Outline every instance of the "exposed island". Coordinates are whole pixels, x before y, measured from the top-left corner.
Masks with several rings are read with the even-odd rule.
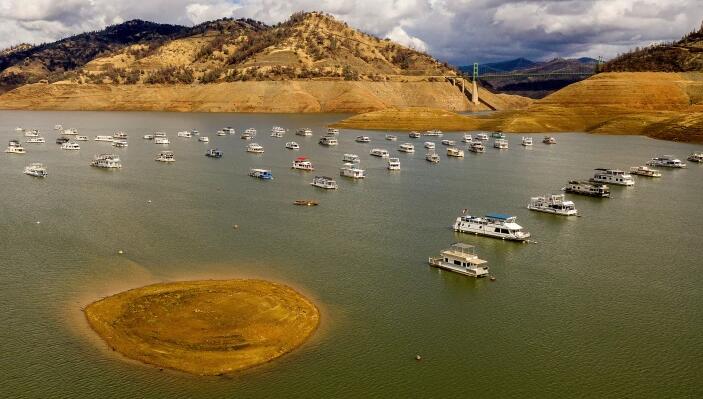
[[[156,284],[130,290],[97,301],[86,307],[85,314],[90,326],[105,340],[109,347],[129,358],[160,367],[173,369],[199,375],[220,375],[252,367],[272,360],[297,348],[313,334],[319,323],[319,311],[312,302],[291,288],[284,285],[261,280],[248,280],[236,279],[177,282]]]

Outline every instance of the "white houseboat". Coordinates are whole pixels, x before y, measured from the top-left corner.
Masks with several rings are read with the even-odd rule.
[[[391,141],[397,141],[398,137],[396,135],[386,134],[385,137],[386,140]]]
[[[370,137],[366,136],[357,136],[355,139],[356,142],[361,143],[368,143],[371,141]]]
[[[545,136],[542,141],[545,144],[556,144],[556,139],[553,137],[549,136]]]
[[[321,188],[326,189],[337,189],[338,187],[337,183],[333,178],[324,176],[315,176],[312,182],[311,183],[312,186]]]
[[[350,163],[345,163],[341,169],[340,167],[340,175],[344,177],[349,177],[355,179],[360,179],[365,177],[365,170],[359,168],[356,164]]]
[[[476,135],[476,139],[482,141],[487,141],[489,140],[489,136],[485,133],[479,133]]]
[[[652,158],[651,160],[647,162],[648,166],[660,167],[677,168],[686,168],[687,165],[680,160],[672,157],[671,155],[664,155],[664,156]]]
[[[464,243],[454,243],[449,248],[441,251],[439,257],[431,257],[427,260],[431,266],[443,269],[461,274],[477,278],[484,277],[489,275],[489,271],[486,265],[487,261],[478,258],[475,252],[475,247]]]
[[[113,140],[113,136],[99,135],[94,137],[94,141],[108,142],[112,142]]]
[[[533,141],[532,137],[522,137],[521,145],[524,146],[531,146],[533,145]]]
[[[157,157],[156,156],[155,161],[167,163],[171,163],[176,161],[175,160],[174,153],[171,151],[161,151]]]
[[[298,157],[293,161],[292,165],[292,169],[294,169],[306,171],[313,171],[314,169],[313,165],[307,157]]]
[[[473,138],[471,134],[464,134],[462,140],[462,142],[469,144],[473,142]]]
[[[579,214],[573,202],[565,200],[564,194],[551,194],[553,195],[540,196],[531,198],[527,208],[531,210],[565,216],[575,216]]]
[[[451,147],[447,148],[447,157],[463,158],[465,154],[464,155],[464,151],[455,147]]]
[[[338,145],[338,141],[336,137],[332,136],[325,136],[321,138],[320,137],[319,144],[327,146],[334,146]]]
[[[343,157],[342,161],[346,163],[356,163],[360,162],[360,159],[358,155],[354,154],[349,154],[347,153],[343,155]]]
[[[493,147],[500,150],[507,149],[509,148],[508,141],[505,139],[495,139]]]
[[[296,130],[296,135],[303,136],[312,136],[313,134],[312,130],[308,128],[301,128]]]
[[[99,154],[101,155],[96,155],[93,161],[89,164],[94,167],[112,169],[121,168],[122,166],[121,162],[119,157],[113,154]]]
[[[440,142],[444,145],[447,146],[455,146],[456,144],[456,142],[454,140],[444,139]]]
[[[389,158],[387,161],[387,169],[389,170],[396,171],[401,169],[400,162],[399,158]]]
[[[635,182],[631,175],[619,169],[615,169],[597,168],[593,178],[591,178],[591,181],[599,183],[606,183],[615,185],[632,186],[636,183]]]
[[[157,137],[155,136],[154,140],[154,144],[165,145],[166,145],[170,144],[170,140],[166,137]]]
[[[690,156],[686,159],[689,161],[697,163],[703,163],[703,152],[696,152],[689,155]]]
[[[189,131],[181,131],[177,132],[177,137],[187,138],[191,138],[192,137],[192,133]]]
[[[485,152],[485,148],[483,144],[479,141],[475,142],[474,142],[469,146],[469,150],[470,152],[479,153],[483,153]]]
[[[440,158],[438,154],[432,149],[426,153],[425,158],[428,162],[435,164],[439,163],[440,162]]]
[[[404,143],[400,145],[398,151],[408,153],[414,153],[415,151],[414,145],[410,143]]]
[[[388,151],[384,149],[375,148],[370,151],[370,155],[378,157],[385,158],[389,157],[389,153]]]
[[[530,237],[530,233],[523,231],[523,227],[516,223],[516,217],[503,214],[493,213],[482,217],[467,215],[458,216],[453,226],[454,231],[464,233],[469,233],[503,239],[505,240],[524,241]]]
[[[299,150],[300,148],[299,144],[296,142],[288,142],[285,144],[285,148],[292,150]]]
[[[200,136],[198,139],[199,142],[203,142],[208,143],[209,141],[209,137],[205,136]]]
[[[409,138],[420,138],[421,136],[421,134],[419,132],[413,131],[408,134]]]
[[[44,138],[42,137],[33,137],[26,140],[26,143],[31,144],[42,144],[46,142]]]
[[[47,169],[40,163],[33,163],[24,168],[24,174],[30,175],[31,176],[43,178],[47,176]]]
[[[264,153],[264,148],[260,145],[257,143],[252,143],[248,145],[247,144],[246,152],[258,154],[260,154]]]
[[[425,132],[425,136],[438,137],[442,137],[443,135],[442,131],[434,129],[435,130],[430,130]]]
[[[431,150],[433,150],[437,147],[436,146],[434,142],[425,142],[424,144],[424,148]]]
[[[63,150],[80,150],[80,146],[78,143],[69,141],[63,144],[62,144],[60,148]]]

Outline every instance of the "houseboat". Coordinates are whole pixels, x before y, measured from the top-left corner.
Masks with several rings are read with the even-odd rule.
[[[63,130],[63,126],[61,124],[57,124],[54,126],[54,130],[61,131],[59,130]]]
[[[440,158],[438,154],[433,150],[431,149],[427,154],[426,152],[425,159],[429,162],[436,164],[440,162]]]
[[[477,153],[481,153],[485,152],[485,148],[483,144],[479,141],[477,142],[473,142],[469,147],[469,151],[472,152]]]
[[[26,150],[20,145],[11,145],[6,148],[5,153],[16,154],[26,154]]]
[[[375,148],[370,151],[370,155],[378,157],[385,158],[389,157],[389,153],[388,151],[384,149]]]
[[[419,132],[413,131],[408,134],[409,138],[420,138],[421,136],[421,134]]]
[[[486,265],[487,261],[478,258],[475,252],[475,246],[462,243],[454,243],[447,249],[441,251],[439,257],[431,257],[428,259],[429,265],[435,267],[465,275],[478,278],[484,277],[489,275],[489,271]]]
[[[127,140],[119,139],[115,140],[113,140],[112,145],[113,146],[119,148],[124,148],[128,146],[128,144]]]
[[[77,136],[76,136],[75,140],[78,141],[87,141],[90,139],[87,136],[79,135]]]
[[[471,134],[464,134],[462,140],[462,142],[469,144],[473,142],[473,138]]]
[[[385,139],[389,141],[397,141],[397,139],[398,139],[396,135],[387,134],[386,136],[385,134]]]
[[[283,137],[285,133],[285,129],[282,129],[284,128],[278,126],[274,126],[271,130],[271,137],[281,138]]]
[[[166,145],[170,144],[170,140],[166,137],[156,137],[155,135],[154,141],[153,139],[154,144],[162,145]]]
[[[285,144],[285,148],[292,150],[299,150],[300,148],[299,144],[295,142],[288,142]]]
[[[65,143],[69,141],[70,141],[70,139],[66,137],[58,137],[55,142],[60,145]]]
[[[464,151],[455,147],[451,147],[447,148],[447,156],[450,157],[463,158],[464,156]]]
[[[167,163],[171,163],[176,161],[175,160],[174,153],[171,151],[161,151],[155,159],[155,161]]]
[[[71,129],[67,129],[63,130],[62,134],[65,135],[77,135],[78,133],[77,129],[73,128],[69,128]]]
[[[106,142],[110,142],[110,144],[113,140],[113,136],[99,135],[94,137],[94,141]]]
[[[273,178],[272,174],[270,170],[254,168],[252,168],[251,170],[250,168],[249,176],[264,180],[272,180]]]
[[[431,150],[433,150],[437,147],[436,146],[434,142],[425,142],[424,144],[424,148]]]
[[[30,130],[25,130],[24,132],[24,136],[27,137],[38,137],[40,134],[38,130],[34,129]]]
[[[617,169],[613,169],[597,168],[593,178],[590,179],[592,182],[614,184],[612,185],[634,186],[635,182],[631,175],[621,170]]]
[[[441,141],[442,144],[446,146],[455,146],[456,144],[457,143],[453,140],[451,140],[445,139]]]
[[[345,163],[341,169],[340,167],[340,175],[344,177],[349,177],[355,179],[360,179],[365,177],[365,170],[359,168],[356,164],[350,163]]]
[[[209,137],[205,136],[200,136],[198,139],[199,142],[205,142],[205,143],[209,142]]]
[[[294,169],[306,171],[313,171],[314,169],[313,165],[312,164],[307,157],[298,157],[293,161],[292,165],[292,169]]]
[[[553,195],[540,196],[531,198],[527,208],[531,210],[565,216],[577,216],[578,212],[573,201],[566,201],[563,194],[551,194]]]
[[[143,139],[148,140],[152,140],[154,139],[154,135],[152,134],[145,134],[143,137]]]
[[[525,241],[530,237],[530,233],[523,231],[523,227],[516,223],[516,217],[504,214],[494,213],[482,217],[467,215],[458,216],[453,226],[454,231],[464,233],[469,233],[507,240],[520,241]]]
[[[220,150],[216,148],[214,149],[209,149],[206,153],[205,155],[208,157],[218,158],[222,158],[223,156],[223,151]]]
[[[30,175],[31,176],[43,178],[47,176],[47,169],[40,163],[33,163],[24,168],[24,174]]]
[[[443,135],[442,131],[438,130],[434,129],[436,130],[430,130],[425,132],[425,136],[436,137],[442,137]]]
[[[187,138],[191,138],[192,137],[192,133],[189,131],[181,131],[177,132],[177,137]]]
[[[532,137],[522,137],[521,145],[524,146],[531,146],[533,145],[533,141]]]
[[[413,153],[415,152],[414,145],[410,143],[404,143],[399,146],[399,151],[402,152],[409,153]]]
[[[670,155],[664,155],[664,156],[652,158],[651,160],[647,162],[648,166],[660,167],[677,168],[686,168],[687,165],[678,159],[674,158]]]
[[[476,139],[482,141],[487,141],[489,140],[489,136],[485,133],[479,133],[476,135]]]
[[[506,135],[504,133],[500,132],[493,132],[491,135],[491,137],[498,139],[506,139]]]
[[[313,134],[312,130],[308,128],[301,128],[296,130],[296,135],[303,136],[312,136]]]
[[[697,163],[703,163],[703,152],[695,152],[697,153],[693,153],[686,159],[689,161]]]
[[[400,165],[400,161],[399,158],[389,158],[387,161],[387,169],[389,170],[396,171],[401,169]]]
[[[327,146],[334,146],[338,145],[338,141],[336,137],[332,136],[325,136],[321,138],[320,137],[319,144]]]
[[[94,167],[109,169],[114,169],[121,168],[122,166],[120,158],[116,155],[112,154],[101,154],[95,156],[93,161],[89,164]]]
[[[508,141],[504,139],[496,139],[494,142],[493,148],[500,149],[500,150],[507,149],[509,148],[508,143]]]
[[[658,170],[652,169],[647,166],[641,165],[643,166],[639,166],[631,167],[630,170],[630,174],[648,177],[660,177],[662,176],[660,172]]]
[[[127,140],[128,136],[125,132],[121,131],[114,133],[113,135],[113,139]]]
[[[229,134],[222,129],[221,129],[216,132],[217,137],[218,136],[225,136]],[[241,136],[242,139],[250,139],[251,137],[250,138],[247,134],[245,138],[245,136],[243,133]]]
[[[153,138],[166,138],[167,136],[165,132],[156,132],[152,134]]]
[[[358,155],[354,154],[344,154],[343,157],[343,162],[348,163],[346,162],[352,163],[356,163],[360,162],[360,159]]]
[[[335,135],[335,136],[339,135],[340,131],[338,130],[340,129],[329,127],[327,129],[327,134],[330,135]]]
[[[610,197],[610,191],[608,186],[604,184],[586,181],[571,180],[563,190],[568,193],[597,197],[605,198]]]
[[[64,150],[80,150],[80,146],[78,143],[69,141],[61,145],[61,149]]]
[[[41,144],[45,143],[45,139],[42,137],[33,137],[26,140],[26,143],[31,144]]]
[[[361,143],[368,143],[371,141],[370,137],[366,136],[357,136],[355,139],[356,142]]]
[[[252,128],[247,128],[240,136],[240,138],[246,140],[250,140],[256,137],[257,132],[256,129]]]
[[[545,144],[556,144],[556,139],[553,137],[549,136],[545,136],[542,142]]]
[[[337,183],[333,178],[325,176],[315,176],[312,181],[311,184],[312,186],[321,188],[326,189],[337,189],[338,187]]]
[[[260,145],[257,143],[252,143],[248,145],[247,144],[246,152],[258,154],[260,154],[264,153],[264,148]]]

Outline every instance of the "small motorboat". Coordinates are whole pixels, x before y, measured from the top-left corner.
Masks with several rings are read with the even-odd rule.
[[[198,138],[198,141],[201,142],[205,142],[205,143],[209,142],[209,138],[206,136],[202,136]]]
[[[299,144],[295,142],[288,142],[285,144],[285,148],[292,150],[299,150],[300,148]]]
[[[312,200],[308,200],[303,199],[299,200],[296,200],[292,203],[295,205],[302,206],[316,206],[319,204],[318,201]]]
[[[90,139],[87,136],[79,135],[74,139],[77,141],[87,141]]]
[[[308,128],[301,128],[296,130],[296,135],[303,136],[312,136],[313,134],[312,130]]]
[[[47,171],[43,164],[39,163],[33,163],[24,168],[24,174],[30,175],[31,176],[43,178],[47,176]]]
[[[371,141],[370,137],[366,136],[360,136],[356,137],[355,141],[359,143],[368,143]]]
[[[143,139],[148,140],[152,140],[154,139],[154,135],[152,134],[147,134],[143,136]]]
[[[424,145],[425,148],[428,149],[432,150],[436,148],[436,146],[434,142],[425,142]]]
[[[385,139],[389,141],[397,141],[397,139],[398,139],[396,135],[392,135],[388,134],[386,136],[385,134]]]

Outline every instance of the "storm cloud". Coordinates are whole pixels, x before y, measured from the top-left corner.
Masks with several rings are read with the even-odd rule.
[[[23,42],[38,43],[51,41],[74,34],[137,18],[156,22],[189,25],[224,17],[249,17],[268,23],[282,22],[294,12],[318,10],[327,12],[357,28],[381,37],[386,37],[423,51],[454,64],[464,64],[475,61],[484,62],[520,57],[546,59],[557,57],[603,56],[608,58],[635,47],[663,41],[675,40],[690,31],[699,28],[703,19],[703,0],[387,0],[139,0],[0,0],[0,49]]]

